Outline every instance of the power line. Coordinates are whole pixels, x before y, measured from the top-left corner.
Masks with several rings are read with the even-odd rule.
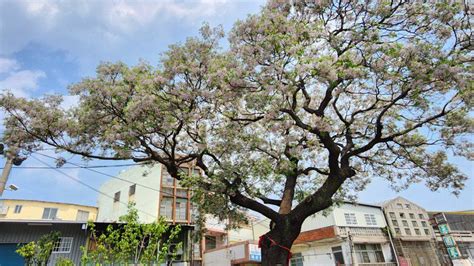
[[[168,196],[174,196],[172,193],[166,192],[146,185],[138,183],[122,178],[112,175],[102,172],[89,168],[86,167],[82,165],[67,161],[65,163],[70,164],[75,166],[78,168],[86,169],[86,170],[99,174],[112,178],[126,182],[130,184],[134,184],[138,186],[162,193]],[[51,159],[57,159],[56,157],[37,152],[35,153]],[[56,170],[59,168],[55,167],[50,167],[54,170]],[[138,165],[136,164],[131,164],[134,165]]]
[[[138,164],[119,164],[117,165],[103,165],[85,166],[64,166],[60,168],[65,169],[76,169],[81,168],[85,169],[100,168],[110,168],[117,167],[134,166]],[[51,169],[51,167],[42,167],[28,166],[25,166],[21,167],[14,167],[12,168],[19,169]],[[0,167],[0,169],[3,169],[5,167]]]
[[[107,194],[84,182],[79,179],[68,174],[56,168],[53,168],[52,166],[38,158],[34,157],[36,156],[31,155],[31,157],[43,164],[58,172],[76,182],[98,193],[114,200],[115,201],[114,197]],[[158,218],[158,216],[154,215],[142,210],[138,209],[137,210],[154,218]],[[128,207],[128,203],[119,200],[118,202],[123,204]]]

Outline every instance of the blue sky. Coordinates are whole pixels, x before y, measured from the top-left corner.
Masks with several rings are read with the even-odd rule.
[[[30,97],[37,97],[46,93],[57,93],[66,94],[68,85],[85,77],[93,75],[98,64],[104,61],[122,61],[128,64],[135,64],[141,59],[157,65],[160,54],[171,44],[184,41],[187,37],[196,35],[203,22],[208,22],[212,25],[222,24],[227,32],[237,19],[245,18],[248,13],[257,13],[263,1],[204,0],[180,1],[95,1],[36,1],[2,0],[0,4],[0,89],[10,88],[17,96]],[[73,202],[83,204],[96,204],[97,193],[54,170],[14,168],[8,181],[17,185],[20,189],[14,192],[5,191],[4,198],[21,198]],[[472,180],[474,169],[472,162],[457,158],[451,158],[470,178],[460,196],[456,197],[448,191],[431,192],[422,184],[417,184],[400,193],[392,191],[386,182],[375,178],[366,191],[360,193],[360,202],[375,203],[401,195],[431,210],[449,210],[474,209],[474,181]],[[62,169],[70,176],[97,188],[110,177],[83,169]],[[40,155],[36,155],[23,163],[22,167],[41,167],[45,165],[37,159],[53,165],[53,160]],[[112,167],[97,170],[114,176],[124,167]],[[72,161],[83,164],[78,157],[65,156]],[[104,162],[92,161],[88,165],[104,165]],[[48,155],[57,156],[51,151],[44,151]]]

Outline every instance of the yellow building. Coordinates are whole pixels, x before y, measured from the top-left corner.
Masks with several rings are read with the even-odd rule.
[[[76,221],[90,221],[88,220],[96,221],[98,211],[98,207],[75,204],[34,200],[6,199],[0,199],[0,220],[53,220]]]

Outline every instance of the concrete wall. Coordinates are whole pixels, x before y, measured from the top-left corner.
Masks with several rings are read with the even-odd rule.
[[[120,173],[117,177],[126,181],[119,180],[114,178],[107,181],[100,187],[100,191],[110,197],[100,194],[98,200],[99,212],[97,221],[104,222],[118,221],[119,217],[127,213],[127,203],[131,200],[136,201],[136,207],[139,211],[138,213],[141,221],[147,223],[155,221],[157,218],[159,207],[159,202],[161,175],[162,166],[158,163],[152,167],[144,166],[138,166],[132,167]],[[129,188],[134,184],[141,184],[145,186],[136,185],[135,195],[131,198],[129,196]],[[113,198],[115,193],[120,191],[120,202],[114,202]]]
[[[232,260],[244,259],[246,257],[245,248],[245,244],[236,245],[215,249],[211,251],[204,254],[204,266],[220,266],[231,265]]]
[[[57,220],[76,221],[78,210],[89,212],[89,216],[88,220],[96,221],[98,211],[97,207],[73,204],[43,201],[28,200],[4,199],[0,201],[0,206],[7,209],[6,215],[0,215],[0,219],[29,220],[38,220],[42,219],[44,208],[57,208]],[[16,205],[21,205],[21,213],[14,213]]]

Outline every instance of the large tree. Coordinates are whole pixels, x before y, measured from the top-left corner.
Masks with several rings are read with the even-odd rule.
[[[61,97],[53,96],[30,100],[4,95],[0,102],[8,114],[4,141],[17,152],[33,152],[46,143],[60,150],[90,158],[109,160],[132,159],[137,162],[158,162],[164,165],[170,174],[193,188],[202,209],[224,218],[232,214],[235,222],[240,209],[250,209],[272,220],[271,229],[262,239],[263,265],[286,264],[290,247],[300,232],[302,223],[307,217],[332,205],[335,201],[362,189],[373,178],[385,178],[397,189],[414,182],[423,182],[431,189],[448,188],[458,194],[467,178],[447,159],[451,155],[472,158],[471,134],[473,130],[472,109],[473,102],[472,31],[469,6],[459,3],[424,4],[419,1],[298,1],[277,1],[268,3],[261,12],[236,23],[229,35],[229,49],[218,48],[223,32],[204,25],[200,37],[190,38],[183,44],[171,45],[156,68],[144,62],[132,68],[120,63],[103,63],[97,69],[97,75],[70,86],[70,94],[79,96],[79,105],[69,110],[61,109]],[[188,177],[179,173],[179,166],[195,161],[205,175]]]

